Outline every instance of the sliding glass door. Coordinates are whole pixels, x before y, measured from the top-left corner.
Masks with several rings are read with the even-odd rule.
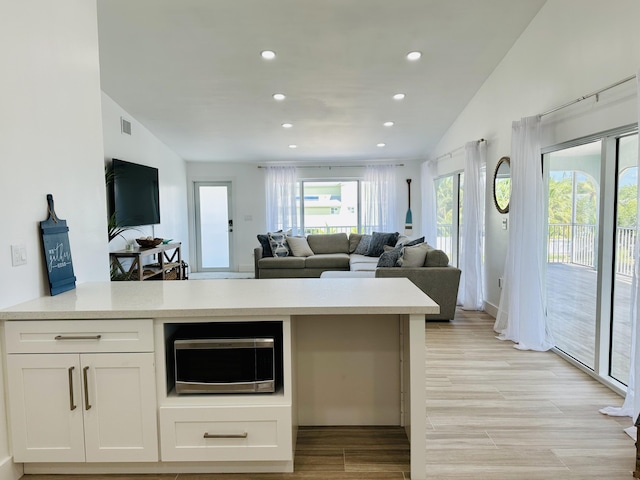
[[[546,191],[548,220],[544,240],[546,249],[545,292],[548,318],[556,348],[561,352],[610,383],[624,385],[628,380],[630,363],[631,313],[630,307],[631,283],[634,266],[633,256],[636,241],[638,136],[637,132],[622,129],[554,149],[544,154],[543,163]]]
[[[547,203],[548,221],[546,282],[547,312],[555,341],[556,347],[590,368],[594,369],[597,304],[597,279],[598,271],[597,238],[599,227],[598,215],[602,141],[597,141],[556,151],[546,156]]]

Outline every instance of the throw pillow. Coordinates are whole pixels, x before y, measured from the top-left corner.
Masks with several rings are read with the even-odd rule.
[[[373,232],[370,243],[369,248],[366,254],[367,256],[378,257],[384,252],[384,245],[395,246],[396,243],[399,236],[398,232],[391,233]]]
[[[402,248],[398,264],[402,267],[408,268],[415,267],[423,267],[430,247],[425,242],[414,246],[406,246]]]
[[[313,256],[314,254],[310,247],[306,238],[304,237],[297,237],[293,236],[291,237],[287,237],[287,243],[294,257],[306,257]]]
[[[398,242],[395,247],[391,247],[386,245],[383,247],[384,251],[380,257],[378,262],[377,267],[395,267],[399,266],[397,263],[400,257],[403,247],[414,246],[420,244],[424,242],[424,237],[416,239],[403,244]]]
[[[273,257],[273,255],[270,244],[268,235],[266,234],[259,234],[258,233],[257,238],[262,248],[262,258],[269,257]]]
[[[355,251],[357,248],[363,235],[355,233],[351,233],[349,236],[349,254],[355,253]]]
[[[368,234],[364,234],[361,238],[356,249],[355,248],[354,254],[366,255],[368,251],[370,244],[372,236]]]
[[[274,257],[285,257],[290,254],[290,250],[287,243],[287,232],[268,232],[268,235],[271,248]]]
[[[400,256],[401,251],[401,247],[396,248],[392,248],[382,253],[379,258],[377,265],[377,267],[397,267],[397,262]]]

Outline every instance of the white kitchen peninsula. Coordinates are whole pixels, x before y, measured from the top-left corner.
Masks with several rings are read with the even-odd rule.
[[[25,463],[25,473],[107,473],[274,472],[292,471],[297,425],[404,425],[411,444],[411,479],[426,479],[426,452],[424,314],[437,313],[439,306],[405,278],[347,278],[335,279],[211,280],[180,282],[114,282],[86,283],[55,297],[43,297],[0,311],[0,318],[5,324],[5,346],[12,445],[17,460]],[[228,323],[249,325],[267,321],[282,325],[282,385],[272,394],[236,394],[176,395],[172,382],[172,366],[168,356],[169,332],[182,325]],[[46,397],[47,408],[41,409],[43,381],[63,386]],[[209,431],[244,432],[240,435],[207,435]],[[56,425],[47,425],[48,418],[54,418]],[[66,412],[63,417],[53,409]],[[71,437],[74,445],[64,443]]]

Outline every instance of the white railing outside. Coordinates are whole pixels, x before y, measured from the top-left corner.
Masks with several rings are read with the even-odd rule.
[[[569,263],[588,267],[596,269],[596,253],[597,231],[595,225],[581,224],[548,224],[548,240],[547,263]],[[633,269],[633,257],[636,235],[635,228],[616,228],[616,273],[631,277]]]

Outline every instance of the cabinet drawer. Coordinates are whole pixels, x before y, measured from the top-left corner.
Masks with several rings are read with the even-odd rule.
[[[161,451],[162,461],[293,461],[291,408],[287,406],[243,406],[240,407],[160,407]]]
[[[153,352],[153,321],[149,319],[134,319],[132,320],[62,320],[40,321],[5,321],[5,337],[7,353],[69,353],[118,352]]]

